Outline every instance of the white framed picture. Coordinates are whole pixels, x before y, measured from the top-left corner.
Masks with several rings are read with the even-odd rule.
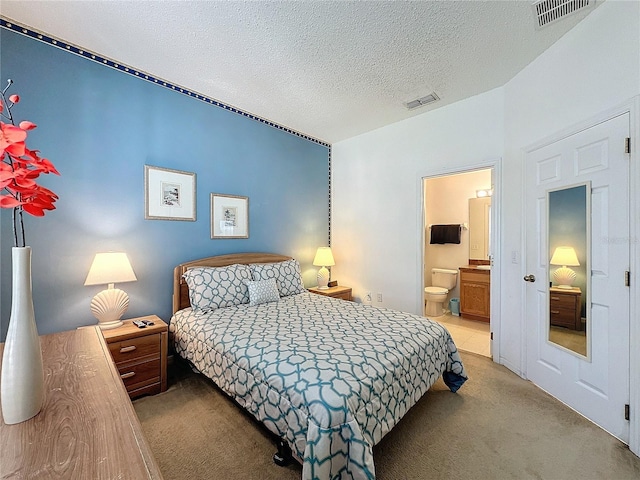
[[[145,219],[168,220],[196,221],[196,174],[177,170],[145,165]]]
[[[211,211],[211,239],[232,238],[249,238],[249,198],[244,196],[240,196],[211,193],[210,197]]]

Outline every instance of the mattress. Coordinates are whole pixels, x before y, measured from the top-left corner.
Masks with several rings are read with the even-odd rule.
[[[454,393],[467,378],[460,356],[448,331],[440,324],[420,316],[335,299],[306,292],[256,306],[246,304],[199,312],[189,308],[176,312],[169,324],[176,352],[209,378],[270,430],[286,441],[303,465],[302,479],[324,479],[337,478],[374,479],[375,475],[372,447],[384,437],[440,376]]]

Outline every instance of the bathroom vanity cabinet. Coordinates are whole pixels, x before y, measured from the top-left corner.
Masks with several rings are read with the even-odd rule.
[[[470,265],[469,267],[460,267],[460,312],[462,317],[486,322],[490,322],[490,270],[479,269],[477,266]]]

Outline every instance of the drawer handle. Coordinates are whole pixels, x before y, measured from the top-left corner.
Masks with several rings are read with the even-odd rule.
[[[135,376],[135,372],[127,372],[129,373],[122,374],[121,377],[123,380],[126,379],[130,378],[134,376]]]
[[[120,353],[125,353],[130,352],[136,350],[136,346],[135,345],[131,345],[131,346],[122,347],[120,350]]]
[[[561,300],[559,299],[561,298],[557,297],[552,296],[551,299],[552,300]]]
[[[551,310],[551,314],[558,314],[561,312],[559,311]]]

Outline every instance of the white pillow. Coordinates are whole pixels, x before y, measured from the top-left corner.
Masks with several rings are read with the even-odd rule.
[[[249,302],[248,288],[245,282],[251,280],[251,269],[246,265],[238,264],[224,267],[196,267],[187,270],[183,275],[188,286],[191,306],[196,310],[216,309],[234,305],[245,304]]]
[[[279,301],[280,297],[275,278],[271,278],[267,280],[253,281],[245,281],[248,288],[249,296],[249,305],[254,306],[270,302],[275,302]]]
[[[287,261],[265,264],[251,264],[252,277],[254,281],[262,280],[275,279],[280,296],[283,297],[305,292],[305,290],[301,275],[299,261],[292,259]]]

